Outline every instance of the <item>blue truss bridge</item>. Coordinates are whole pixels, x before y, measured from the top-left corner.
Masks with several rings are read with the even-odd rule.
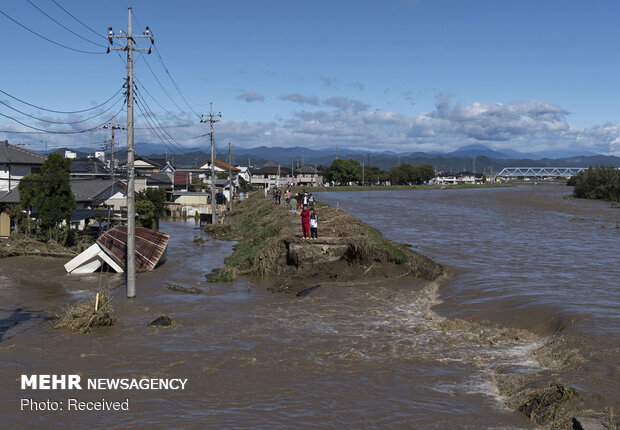
[[[576,175],[580,172],[589,169],[586,167],[506,167],[500,171],[497,175],[498,176],[509,178],[527,177],[534,178],[557,177],[563,177],[568,178]]]

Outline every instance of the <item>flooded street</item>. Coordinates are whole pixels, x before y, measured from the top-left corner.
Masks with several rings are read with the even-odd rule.
[[[2,357],[2,401],[0,412],[5,427],[21,427],[190,428],[535,428],[523,415],[503,407],[497,380],[506,375],[538,375],[542,381],[560,378],[586,392],[596,393],[599,405],[619,407],[620,389],[620,300],[618,255],[620,251],[620,210],[601,202],[563,199],[570,189],[554,185],[488,189],[321,193],[318,200],[345,209],[395,241],[414,244],[418,251],[451,268],[454,276],[440,282],[399,283],[318,288],[306,297],[274,293],[243,278],[231,284],[207,284],[204,277],[231,252],[232,243],[209,239],[192,222],[162,222],[161,230],[171,235],[167,262],[153,272],[138,275],[135,300],[124,299],[124,277],[116,274],[66,275],[59,258],[19,257],[0,259],[0,353]],[[79,374],[84,378],[188,378],[185,390],[113,391],[21,391],[19,383],[20,374]],[[116,325],[84,336],[50,328],[48,314],[65,304],[90,297],[102,285],[108,286],[115,296],[113,304],[118,320]],[[21,411],[19,400],[26,395],[37,399],[130,400],[129,412]],[[164,313],[176,322],[171,328],[153,328],[146,324]],[[167,289],[170,284],[201,288],[205,294],[183,294]],[[546,360],[537,356],[536,350],[551,342],[557,346]],[[194,234],[209,240],[194,244]]]

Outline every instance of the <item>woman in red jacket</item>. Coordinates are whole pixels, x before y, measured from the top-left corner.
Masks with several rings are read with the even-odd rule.
[[[302,230],[304,238],[307,239],[309,236],[309,226],[310,212],[307,205],[304,205],[302,210],[300,214],[301,218],[302,226]]]

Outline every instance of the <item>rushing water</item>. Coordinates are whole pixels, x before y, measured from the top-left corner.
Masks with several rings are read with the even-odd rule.
[[[172,235],[167,262],[155,271],[138,276],[136,300],[123,299],[122,276],[108,273],[76,276],[65,274],[60,259],[21,257],[0,260],[0,352],[2,359],[2,401],[0,408],[3,425],[25,427],[198,428],[535,428],[524,416],[503,407],[497,380],[500,375],[538,375],[542,378],[559,377],[586,392],[597,393],[599,404],[618,407],[620,330],[619,253],[620,230],[615,228],[620,211],[600,202],[562,199],[569,189],[557,186],[532,186],[515,188],[386,192],[323,193],[318,199],[342,207],[397,241],[413,244],[417,250],[450,267],[455,275],[440,283],[398,283],[319,288],[306,297],[273,293],[244,279],[231,284],[206,284],[204,274],[221,265],[232,244],[211,239],[203,244],[193,242],[194,234],[207,238],[192,223],[164,222],[161,229]],[[20,391],[20,374],[79,373],[84,378],[189,378],[185,391]],[[65,303],[89,297],[101,284],[112,288],[118,324],[86,336],[50,329],[46,315]],[[131,400],[130,412],[20,412],[20,398],[61,400],[74,396],[82,400]],[[564,365],[538,358],[534,352],[561,333],[562,342],[552,355]],[[147,323],[163,313],[171,316],[177,324],[169,328],[148,328]],[[179,294],[166,288],[170,284],[200,287],[204,295]]]

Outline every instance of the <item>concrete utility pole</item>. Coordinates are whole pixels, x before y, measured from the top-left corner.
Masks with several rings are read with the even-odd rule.
[[[232,176],[232,157],[231,144],[229,141],[229,163],[228,161],[229,167],[229,211],[233,211],[232,210],[233,191]]]
[[[117,125],[115,125],[113,121],[111,123],[103,126],[104,129],[111,129],[110,152],[110,166],[112,186],[110,193],[110,197],[112,197],[114,193],[114,185],[115,181],[114,174],[115,170],[114,155],[114,151],[115,135],[114,131],[118,129],[125,129],[124,127]],[[107,229],[111,228],[110,227],[111,211],[111,207],[108,207],[107,225]]]
[[[204,118],[204,114],[200,122],[203,123],[210,123],[210,130],[211,154],[211,202],[212,224],[216,224],[217,220],[216,208],[215,177],[215,151],[214,128],[214,124],[220,120],[215,118],[221,118],[221,111],[214,115],[212,105],[210,102],[210,112],[207,119]]]
[[[110,151],[110,167],[112,179],[114,176],[115,165],[114,160],[114,154],[115,134],[115,130],[123,130],[126,128],[119,125],[117,125],[112,121],[111,123],[103,126],[102,128],[111,130]]]
[[[112,46],[115,38],[126,39],[127,43],[126,48],[114,48],[108,47],[107,52],[116,51],[127,51],[127,130],[128,184],[127,203],[128,207],[127,234],[127,298],[132,298],[136,296],[135,289],[135,276],[136,272],[135,259],[135,178],[134,162],[135,160],[134,139],[133,108],[133,51],[142,51],[151,54],[151,48],[147,49],[140,49],[132,47],[136,38],[150,38],[151,45],[155,42],[147,25],[144,34],[135,36],[132,32],[132,8],[128,7],[128,22],[126,35],[120,30],[118,36],[114,34],[111,26],[108,30],[108,41]]]
[[[364,179],[364,164],[362,161],[361,165],[362,169],[362,186],[366,185],[365,184]]]

